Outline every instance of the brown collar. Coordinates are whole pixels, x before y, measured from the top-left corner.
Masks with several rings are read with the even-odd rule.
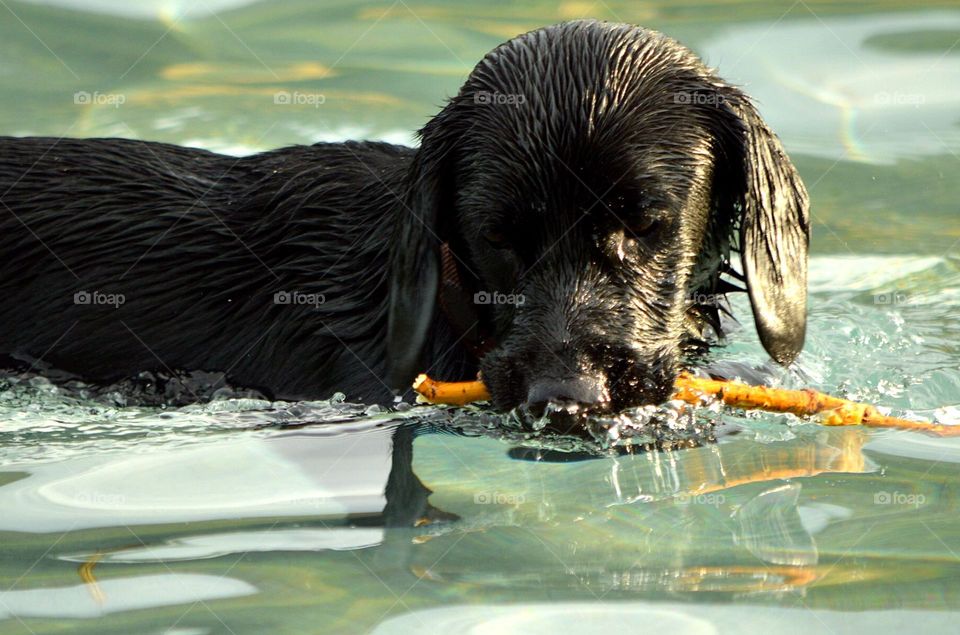
[[[441,279],[438,294],[438,299],[441,310],[462,344],[478,361],[495,345],[493,337],[483,325],[474,294],[469,288],[465,287],[456,258],[449,244],[445,242],[440,246],[441,260]]]

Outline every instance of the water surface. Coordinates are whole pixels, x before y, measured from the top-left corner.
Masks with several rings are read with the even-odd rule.
[[[574,632],[771,633],[955,632],[960,604],[960,441],[900,432],[835,429],[772,414],[707,413],[717,441],[669,451],[587,454],[545,448],[519,434],[497,435],[479,412],[424,407],[394,414],[336,401],[293,404],[234,399],[176,409],[117,406],[34,376],[0,378],[0,633],[507,633]],[[794,371],[777,375],[788,385],[805,385],[889,406],[898,413],[960,424],[960,11],[950,2],[770,3],[749,2],[603,3],[207,2],[7,1],[0,13],[0,134],[143,137],[240,154],[287,144],[364,137],[405,143],[456,88],[482,54],[506,38],[543,24],[586,16],[643,23],[678,37],[757,98],[761,110],[783,139],[812,193],[814,228],[808,344]],[[753,366],[767,365],[741,297],[735,311],[745,322],[716,357]]]

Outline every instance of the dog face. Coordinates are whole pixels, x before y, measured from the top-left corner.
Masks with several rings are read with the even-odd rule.
[[[721,277],[738,237],[743,267],[761,342],[776,360],[788,364],[804,342],[808,229],[806,192],[780,145],[743,94],[719,80],[690,51],[662,35],[631,26],[578,21],[534,31],[503,44],[481,60],[458,95],[424,128],[393,262],[390,324],[391,368],[399,386],[414,373],[436,304],[438,242],[445,241],[457,260],[460,279],[488,303],[475,305],[476,318],[495,336],[496,346],[482,358],[481,371],[498,409],[524,405],[536,410],[551,401],[609,405],[615,409],[666,400],[682,362],[700,347],[711,325],[718,329],[716,300],[725,290]]]

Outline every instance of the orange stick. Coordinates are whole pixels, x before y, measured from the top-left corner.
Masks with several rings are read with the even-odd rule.
[[[960,426],[951,426],[922,421],[914,421],[886,416],[873,406],[835,397],[809,389],[793,390],[749,385],[737,382],[698,378],[682,373],[677,379],[673,398],[694,405],[701,405],[704,398],[716,398],[733,407],[807,416],[820,415],[823,425],[863,425],[869,427],[929,432],[942,436],[960,436]],[[412,388],[428,402],[438,404],[461,405],[475,401],[489,400],[490,395],[482,381],[444,382],[434,380],[425,375],[419,375]]]
[[[487,401],[491,398],[485,385],[481,380],[458,382],[445,382],[433,380],[425,374],[420,374],[413,383],[413,389],[426,401],[434,404],[463,405],[476,401]]]

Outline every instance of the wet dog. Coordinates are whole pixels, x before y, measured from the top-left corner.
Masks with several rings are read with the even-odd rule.
[[[677,374],[719,336],[722,297],[740,281],[748,291],[760,340],[776,361],[789,364],[804,345],[809,204],[802,182],[778,141],[744,93],[722,81],[689,50],[659,33],[629,25],[580,21],[535,30],[498,46],[477,65],[459,92],[420,132],[420,148],[354,142],[291,147],[239,159],[166,144],[116,139],[2,138],[0,154],[0,350],[22,359],[42,360],[90,380],[107,383],[143,371],[212,370],[278,398],[324,397],[341,390],[353,400],[387,401],[423,370],[448,380],[473,377],[480,369],[498,409],[569,402],[616,409],[665,400]],[[738,251],[742,275],[730,266]]]

